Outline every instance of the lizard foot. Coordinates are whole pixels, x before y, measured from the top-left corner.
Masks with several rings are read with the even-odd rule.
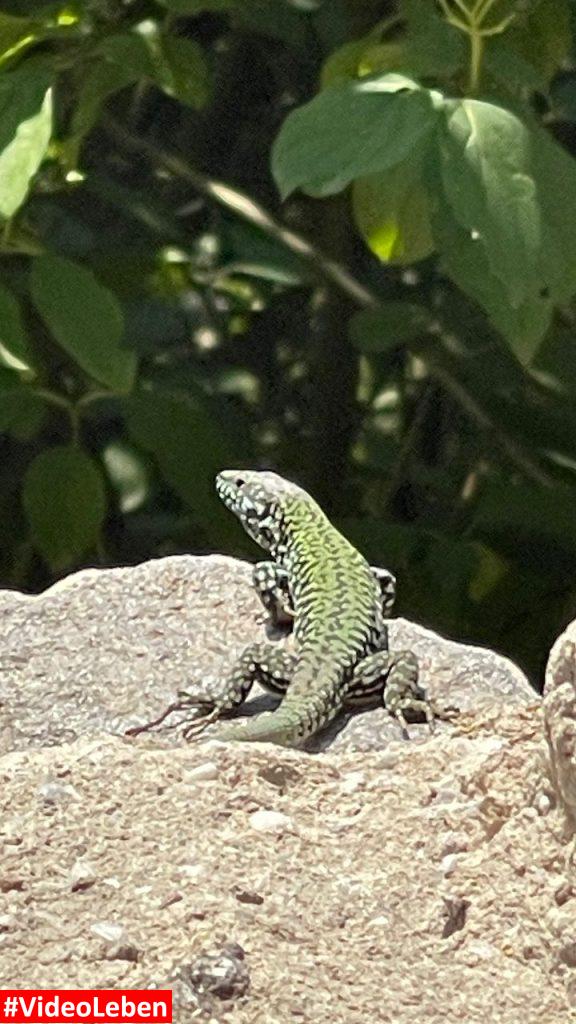
[[[435,730],[435,710],[425,698],[408,698],[403,700],[401,706],[398,706],[391,712],[401,726],[402,732],[405,739],[410,739],[408,725],[404,713],[405,710],[412,712],[423,713],[429,728],[430,734],[433,734]]]
[[[204,728],[218,717],[220,713],[219,709],[214,707],[214,702],[203,698],[195,697],[186,691],[179,691],[177,700],[170,704],[157,718],[138,726],[127,729],[124,735],[133,736],[150,731],[164,723],[166,719],[174,713],[192,708],[197,708],[206,712],[201,718],[195,719],[186,727],[183,733],[185,739],[204,730]],[[171,729],[178,728],[182,723],[178,721],[167,727]]]

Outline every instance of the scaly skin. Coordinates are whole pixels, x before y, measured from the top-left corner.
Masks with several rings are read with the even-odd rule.
[[[295,655],[268,643],[253,644],[244,650],[217,698],[185,693],[155,721],[129,731],[133,735],[159,724],[174,710],[196,706],[206,712],[202,718],[194,718],[183,732],[186,738],[199,734],[207,725],[241,706],[255,680],[284,699],[277,710],[221,729],[216,738],[227,740],[269,741],[295,747],[329,723],[343,706],[381,699],[406,732],[405,710],[424,712],[431,726],[433,713],[418,682],[418,662],[410,650],[390,654],[384,617],[393,603],[395,579],[384,569],[372,569],[358,551],[333,527],[318,505],[303,489],[273,473],[229,470],[219,474],[215,485],[223,502],[235,513],[250,536],[271,555],[272,561],[258,563],[254,569],[254,583],[264,604],[275,622],[294,621]]]
[[[289,746],[298,745],[331,721],[345,703],[356,703],[388,688],[393,700],[390,709],[404,725],[403,710],[407,708],[429,711],[417,681],[417,661],[410,652],[400,652],[394,659],[389,656],[383,609],[390,601],[386,585],[391,578],[381,570],[385,585],[377,578],[364,558],[331,524],[316,502],[302,489],[273,473],[229,470],[217,476],[217,491],[224,502],[238,517],[249,534],[270,553],[285,583],[287,577],[291,600],[297,657],[274,651],[272,644],[247,649],[230,676],[222,698],[215,702],[209,721],[241,704],[255,678],[275,692],[286,692],[281,705],[275,712],[221,729],[216,738],[269,741]],[[190,734],[198,731],[193,723]]]

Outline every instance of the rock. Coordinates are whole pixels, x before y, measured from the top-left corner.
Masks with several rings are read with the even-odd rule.
[[[546,668],[543,704],[545,729],[550,758],[550,774],[557,796],[565,811],[569,828],[573,831],[576,827],[576,622],[572,622],[554,644]]]
[[[156,718],[183,688],[204,692],[216,689],[246,643],[263,637],[262,609],[252,588],[250,566],[221,556],[173,556],[151,561],[135,567],[79,571],[37,597],[8,591],[0,592],[0,615],[4,624],[0,652],[0,743],[8,750],[68,742],[95,731],[123,734],[128,727]],[[518,667],[493,652],[448,640],[403,619],[392,620],[389,628],[391,649],[411,648],[421,663],[421,681],[439,708],[456,705],[463,713],[486,704],[523,706],[538,699]],[[399,726],[381,706],[359,713],[340,715],[322,734],[309,740],[308,749],[382,749],[403,738]],[[166,742],[181,744],[180,733],[168,727],[179,719],[173,716],[155,733]],[[250,706],[268,711],[277,702],[262,690]],[[213,762],[207,761],[192,781],[213,781]],[[410,724],[410,736],[415,740],[428,740],[427,725]],[[65,798],[65,790],[47,790],[51,802]],[[439,733],[453,728],[447,722],[438,722]]]
[[[401,620],[392,623],[393,646],[413,641],[422,661],[423,682],[436,700],[463,708],[455,722],[439,722],[435,735],[413,723],[408,743],[382,709],[342,718],[316,742],[319,755],[262,744],[186,743],[169,727],[133,741],[121,735],[127,726],[157,715],[179,690],[221,679],[246,642],[263,636],[262,612],[249,584],[249,568],[227,558],[166,558],[137,568],[80,573],[39,598],[0,594],[4,638],[0,648],[0,735],[7,753],[0,757],[0,891],[0,988],[72,988],[154,988],[171,978],[178,1023],[234,1018],[235,1024],[302,1020],[360,1024],[392,1014],[396,1024],[497,1021],[501,1024],[564,1024],[576,1007],[576,890],[559,807],[573,807],[573,651],[567,651],[544,699],[551,756],[556,763],[558,801],[549,782],[540,702],[514,665],[486,651],[447,641]],[[258,696],[249,708],[270,708],[270,698]],[[250,956],[225,936],[240,937]],[[176,964],[189,965],[174,979]]]

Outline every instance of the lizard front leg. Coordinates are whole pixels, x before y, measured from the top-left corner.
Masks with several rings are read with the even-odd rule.
[[[294,613],[288,571],[273,561],[262,561],[255,564],[253,568],[252,579],[254,587],[265,609],[269,612],[273,625],[278,626],[284,626],[293,623]],[[382,612],[385,619],[389,616],[396,599],[396,579],[393,574],[384,568],[372,566],[371,569],[380,591]]]
[[[393,574],[384,568],[371,566],[371,570],[375,578],[380,590],[381,600],[381,606],[384,618],[388,618],[396,599],[396,579]]]
[[[269,612],[273,626],[284,626],[292,623],[294,616],[288,571],[273,561],[261,561],[254,565],[252,575],[253,585],[264,607]]]
[[[393,654],[387,649],[368,656],[357,665],[346,691],[346,703],[351,705],[366,703],[380,696],[388,712],[399,721],[404,735],[409,736],[404,712],[423,712],[432,732],[434,723],[434,712],[424,690],[418,683],[419,668],[417,658],[412,652],[405,650]]]

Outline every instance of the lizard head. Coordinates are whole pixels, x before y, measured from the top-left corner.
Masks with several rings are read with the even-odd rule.
[[[286,525],[286,518],[290,510],[301,504],[314,505],[313,499],[299,486],[272,472],[245,470],[224,470],[216,476],[216,489],[221,500],[240,520],[247,533],[264,549],[274,553],[282,544]]]

